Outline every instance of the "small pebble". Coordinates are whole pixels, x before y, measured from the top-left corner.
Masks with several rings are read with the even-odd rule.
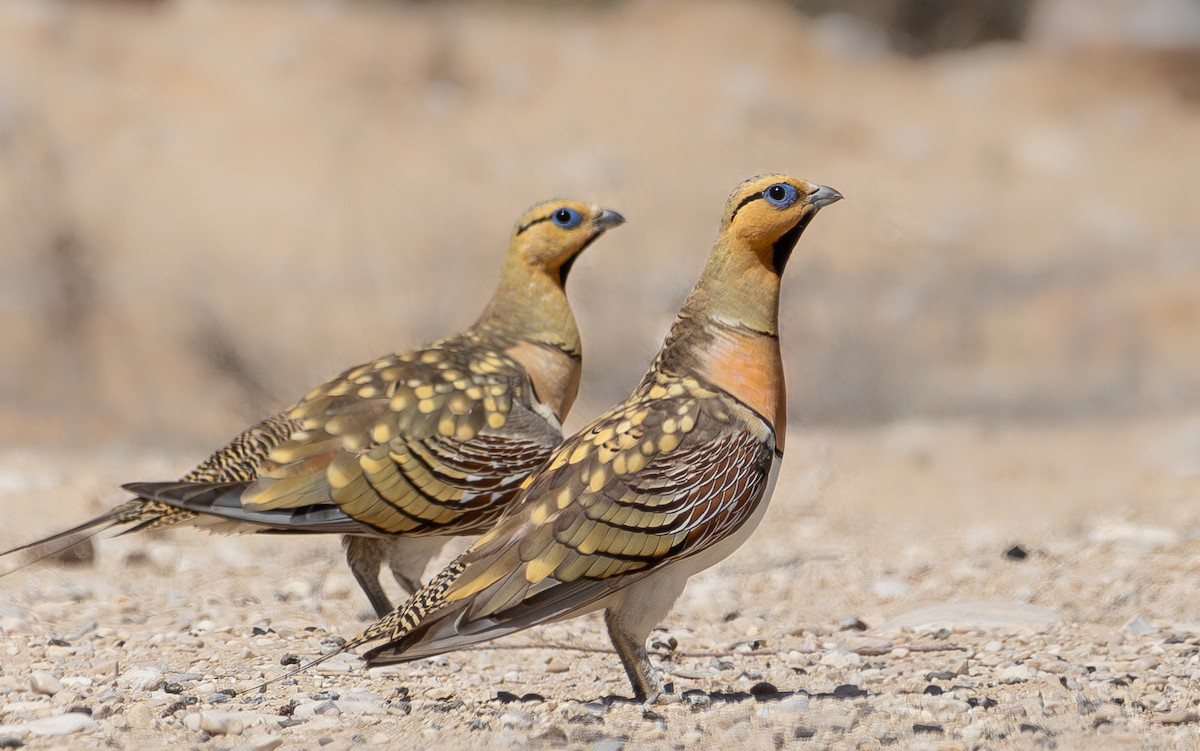
[[[138,703],[127,707],[124,713],[125,720],[131,727],[139,729],[153,729],[156,718],[156,713],[147,703]]]
[[[862,696],[866,696],[868,692],[856,685],[850,684],[844,684],[836,687],[832,693],[835,698],[845,699],[848,698],[854,698]]]
[[[544,669],[546,673],[553,674],[564,673],[570,670],[570,666],[556,656],[553,656],[548,660]]]
[[[855,653],[838,649],[828,653],[822,656],[819,661],[820,665],[836,668],[843,668],[860,665],[862,662],[862,657]]]
[[[49,673],[42,671],[36,671],[31,674],[30,683],[31,690],[36,694],[53,696],[63,690],[63,685],[56,677]]]
[[[386,709],[378,704],[364,701],[338,700],[336,706],[340,713],[351,716],[379,715],[386,714]]]
[[[316,716],[331,716],[335,717],[340,715],[341,711],[336,703],[333,700],[326,699],[303,702],[296,705],[291,716],[296,719],[310,719]]]
[[[1005,559],[1014,560],[1024,560],[1029,557],[1029,552],[1024,546],[1017,544],[1012,546],[1004,552]]]
[[[206,711],[200,713],[199,724],[200,730],[214,736],[221,735],[240,735],[243,731],[246,724],[240,713],[230,712],[218,712]]]
[[[162,682],[162,672],[152,668],[134,668],[122,672],[117,679],[117,685],[135,692],[144,690]]]
[[[530,727],[533,723],[532,718],[522,713],[508,712],[501,715],[499,719],[501,727],[522,729]]]
[[[777,688],[772,684],[767,682],[760,682],[751,687],[749,691],[750,695],[761,701],[767,700],[778,696],[779,692]]]
[[[1013,665],[1001,669],[995,674],[996,682],[1003,684],[1008,684],[1017,683],[1029,680],[1032,676],[1032,669],[1024,665]]]
[[[234,747],[233,751],[273,751],[284,743],[284,739],[280,737],[267,735],[251,739]],[[380,744],[370,744],[375,746]]]

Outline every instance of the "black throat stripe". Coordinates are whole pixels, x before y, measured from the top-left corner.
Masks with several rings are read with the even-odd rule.
[[[772,246],[772,264],[777,275],[782,275],[786,264],[801,235],[816,212],[808,212],[797,224],[782,235]]]
[[[560,285],[565,285],[569,273],[575,262],[579,257],[603,232],[603,230],[592,233],[584,242],[573,254],[560,265],[559,270],[559,279]]]

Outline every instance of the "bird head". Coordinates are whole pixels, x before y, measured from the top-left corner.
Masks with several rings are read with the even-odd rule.
[[[607,230],[625,222],[619,213],[594,205],[571,200],[551,200],[534,205],[520,217],[514,228],[510,250],[524,265],[544,271],[558,280],[560,284],[564,283],[574,261],[583,250]]]
[[[765,174],[744,181],[730,196],[727,202],[721,229],[721,234],[755,253],[763,265],[779,276],[802,232],[820,209],[843,198],[839,192],[831,188],[810,183],[804,180],[780,174]]]

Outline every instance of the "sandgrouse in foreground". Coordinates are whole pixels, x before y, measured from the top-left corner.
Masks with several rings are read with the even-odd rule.
[[[782,459],[786,412],[784,383],[777,330],[780,276],[797,239],[820,209],[842,198],[837,191],[783,175],[765,175],[744,182],[729,198],[718,238],[700,280],[686,300],[651,368],[631,396],[564,442],[541,469],[525,481],[521,494],[494,527],[411,597],[409,601],[344,646],[350,648],[384,638],[386,642],[364,654],[369,666],[414,660],[503,636],[528,627],[603,609],[608,632],[639,700],[655,701],[663,687],[644,650],[648,633],[669,611],[690,576],[726,557],[747,539],[763,515]]]
[[[225,532],[341,533],[350,568],[380,618],[393,609],[378,579],[385,561],[408,594],[416,591],[425,565],[451,535],[478,534],[490,527],[515,495],[521,482],[545,461],[561,439],[561,423],[575,399],[581,375],[580,337],[563,286],[576,256],[601,234],[625,221],[615,212],[575,201],[557,200],[535,205],[517,220],[495,294],[473,327],[418,350],[383,357],[348,370],[308,393],[295,405],[247,429],[177,482],[133,483],[123,486],[138,497],[73,529],[5,552],[10,553],[65,539],[84,531],[126,525],[123,533],[187,523]]]

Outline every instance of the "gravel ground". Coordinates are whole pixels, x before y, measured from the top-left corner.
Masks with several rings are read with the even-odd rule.
[[[1200,725],[1200,599],[1194,587],[1200,518],[1200,417],[1046,428],[910,423],[872,430],[794,433],[770,515],[748,548],[694,581],[651,644],[683,700],[647,708],[628,701],[628,686],[595,616],[529,631],[482,648],[367,672],[352,655],[254,694],[226,695],[283,671],[282,663],[319,654],[332,635],[350,636],[364,625],[366,604],[340,560],[337,541],[211,537],[188,530],[99,541],[92,560],[68,566],[37,564],[0,580],[0,747],[283,749],[351,748],[364,744],[422,747],[690,748],[718,744],[749,748],[1194,748]],[[24,451],[0,455],[0,502],[14,514],[0,541],[8,545],[66,525],[119,499],[112,490],[121,479],[168,476],[188,462],[182,457]]]

